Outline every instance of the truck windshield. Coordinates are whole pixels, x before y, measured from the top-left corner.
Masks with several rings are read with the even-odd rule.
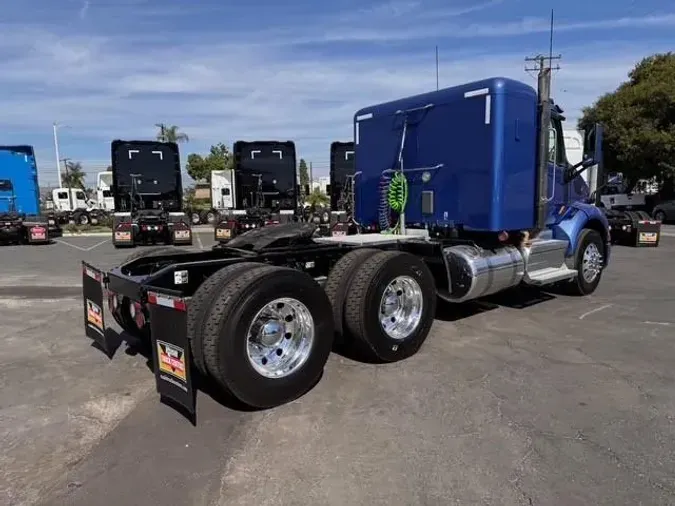
[[[11,191],[13,190],[13,186],[11,181],[6,179],[0,179],[0,191]]]

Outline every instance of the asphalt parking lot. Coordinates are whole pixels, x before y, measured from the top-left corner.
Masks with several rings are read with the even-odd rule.
[[[196,428],[156,397],[153,377],[142,356],[121,348],[110,361],[83,337],[80,260],[109,267],[129,253],[114,250],[104,237],[61,238],[57,244],[41,247],[8,247],[0,249],[1,389],[0,394],[0,504],[61,506],[177,504],[194,505],[441,505],[460,504],[523,505],[654,505],[675,503],[675,294],[675,230],[667,226],[659,249],[614,248],[612,263],[595,295],[580,299],[524,290],[462,307],[440,307],[432,334],[418,355],[400,364],[367,365],[333,354],[321,381],[310,393],[291,404],[265,412],[242,412],[199,394]],[[210,234],[204,233],[193,247],[211,247]]]

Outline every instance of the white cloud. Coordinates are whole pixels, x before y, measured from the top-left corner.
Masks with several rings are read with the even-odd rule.
[[[250,34],[251,43],[239,32],[175,40],[172,45],[151,44],[144,35],[129,36],[61,34],[50,28],[5,27],[0,44],[0,57],[4,59],[0,83],[0,131],[25,132],[27,144],[35,131],[49,132],[53,121],[65,122],[71,127],[63,135],[63,154],[74,159],[99,160],[98,169],[107,163],[109,144],[113,138],[146,138],[153,135],[155,122],[178,124],[192,139],[181,152],[205,151],[211,143],[222,141],[231,143],[238,139],[295,139],[301,156],[314,162],[318,173],[327,172],[329,143],[352,138],[352,113],[365,106],[435,88],[433,50],[399,52],[385,51],[375,57],[368,54],[335,53],[327,58],[287,45],[292,30]],[[616,87],[639,58],[663,48],[611,41],[595,46],[592,54],[584,46],[559,48],[566,55],[554,80],[554,95],[573,122],[582,107],[591,103],[597,96]],[[347,15],[332,26],[358,19],[383,18],[392,21],[392,28],[354,29],[350,32],[322,24],[300,37],[303,41],[338,40],[390,41],[424,36],[419,24],[440,30],[440,16],[450,19],[463,15],[461,10],[426,11],[416,14],[417,2],[398,2],[373,10]],[[514,50],[499,55],[475,45],[447,55],[441,43],[440,83],[443,87],[497,75],[516,78],[536,86],[536,81],[524,72],[526,51]],[[523,20],[516,23],[446,27],[445,37],[508,35],[544,31],[545,20]],[[624,26],[629,21],[615,20],[559,25],[560,31]],[[37,145],[41,165],[54,180],[52,147],[47,143]],[[630,19],[637,27],[657,22],[655,18]],[[660,25],[675,22],[674,15],[658,17]],[[407,31],[397,32],[395,24],[408,25]],[[429,24],[433,18],[439,19],[438,27]],[[498,3],[494,0],[475,9]]]

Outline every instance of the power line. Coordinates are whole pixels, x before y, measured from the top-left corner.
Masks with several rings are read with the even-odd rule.
[[[531,57],[525,58],[525,61],[534,63],[533,67],[525,67],[525,72],[536,72],[539,74],[542,72],[546,72],[550,74],[553,70],[560,70],[560,67],[557,63],[555,67],[552,66],[554,60],[561,60],[562,56],[559,54],[555,56],[553,54],[553,44],[554,22],[554,12],[552,8],[551,12],[549,42],[549,53],[547,57],[541,54]]]

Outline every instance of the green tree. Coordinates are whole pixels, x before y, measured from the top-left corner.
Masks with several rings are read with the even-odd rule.
[[[578,124],[579,129],[598,121],[605,126],[604,143],[605,171],[621,172],[628,181],[630,189],[641,179],[657,178],[662,185],[662,192],[672,192],[673,164],[675,157],[675,52],[649,56],[638,63],[628,75],[628,80],[620,85],[615,91],[602,96],[591,106],[584,109]]]
[[[309,195],[306,196],[305,203],[315,207],[321,206],[325,206],[329,204],[330,200],[328,196],[318,188],[314,188]]]
[[[300,184],[299,199],[300,203],[303,204],[306,202],[307,195],[305,193],[305,188],[309,188],[309,172],[307,164],[305,160],[301,158],[299,162],[298,168],[298,172]]]
[[[81,162],[77,162],[65,161],[65,172],[62,177],[63,188],[74,188],[85,189],[84,182],[86,175],[82,168]]]
[[[175,125],[168,125],[161,123],[155,125],[158,129],[156,139],[161,142],[176,142],[174,143],[188,142],[189,138],[187,134],[179,131],[179,127]]]
[[[211,172],[215,170],[225,170],[233,168],[234,160],[229,148],[224,143],[219,143],[211,146],[209,154],[205,156],[197,154],[192,154],[188,155],[186,169],[191,178],[195,180],[205,180],[210,182],[211,178]]]
[[[305,160],[301,158],[299,162],[298,171],[299,176],[300,184],[304,186],[309,184],[309,173],[308,166]]]

